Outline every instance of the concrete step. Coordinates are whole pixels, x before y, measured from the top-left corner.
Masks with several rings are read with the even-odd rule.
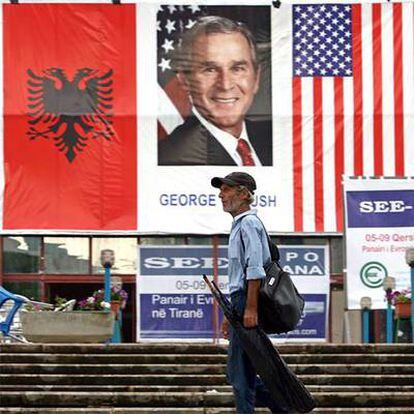
[[[73,353],[75,347],[78,354],[93,354],[97,353],[114,354],[135,354],[139,353],[150,354],[214,354],[214,355],[227,353],[227,345],[214,345],[210,343],[135,343],[131,344],[25,344],[0,344],[0,354],[11,353],[60,353],[69,354]],[[282,355],[289,354],[388,354],[414,354],[414,344],[277,344],[276,346]]]
[[[211,343],[173,343],[139,343],[117,344],[44,344],[26,343],[0,344],[0,354],[11,353],[38,353],[61,354],[69,354],[73,353],[75,348],[78,354],[122,354],[126,355],[135,354],[185,354],[214,355],[227,353],[227,345],[215,345]]]
[[[16,392],[29,391],[52,392],[64,391],[71,392],[96,392],[94,391],[101,392],[205,392],[210,391],[227,392],[231,392],[231,386],[225,385],[206,386],[204,385],[189,385],[185,386],[181,385],[162,386],[152,385],[97,385],[84,385],[80,386],[64,385],[0,385],[0,391],[9,391]],[[399,389],[401,387],[395,387]]]
[[[77,375],[74,377],[66,375],[54,374],[44,374],[40,375],[32,374],[22,374],[6,375],[0,374],[0,383],[5,384],[33,384],[78,385],[110,385],[114,384],[121,385],[226,385],[226,380],[225,375],[161,375],[117,375],[113,374],[91,375]]]
[[[149,392],[143,393],[139,392],[131,393],[103,392],[2,392],[1,401],[3,407],[66,407],[149,407],[233,407],[233,393],[205,392],[174,392]],[[358,407],[362,408],[371,407],[389,407],[393,406],[404,407],[413,407],[412,393],[406,392],[385,393],[381,392],[367,392],[363,394],[356,392],[321,392],[312,394],[317,402],[317,407]]]
[[[323,375],[319,376],[311,375],[300,375],[299,377],[305,385],[374,385],[381,387],[385,385],[414,385],[414,375],[401,375],[395,374],[397,375]],[[413,400],[413,406],[414,404],[414,398]]]
[[[224,374],[218,375],[191,375],[187,374],[183,375],[128,375],[116,374],[86,375],[82,374],[74,376],[55,374],[22,374],[6,375],[0,374],[0,384],[9,385],[80,385],[150,385],[154,386],[167,385],[226,385],[226,378]],[[401,375],[397,374],[395,375],[301,375],[298,377],[307,385],[355,385],[371,385],[375,386],[394,385],[414,385],[414,375]]]
[[[201,365],[220,364],[226,364],[227,354],[210,355],[194,354],[130,354],[132,355],[118,354],[49,354],[29,353],[19,354],[15,354],[4,354],[0,355],[0,363],[23,363],[38,364],[42,363],[79,364],[105,364],[109,363],[114,364],[193,364]],[[398,358],[393,360],[396,363],[398,363]]]
[[[162,407],[157,408],[151,407],[136,407],[138,408],[125,407],[93,408],[48,408],[44,407],[40,408],[29,408],[10,407],[8,408],[0,408],[0,413],[3,414],[151,414],[155,413],[172,414],[213,414],[213,411],[208,412],[202,407],[198,408],[178,407],[180,408]],[[270,411],[258,409],[256,412],[268,413]],[[232,411],[221,411],[222,413],[229,413]],[[219,414],[220,411],[214,411],[214,414]]]
[[[414,374],[414,364],[320,364],[316,365],[310,364],[289,364],[290,368],[296,373],[306,375],[346,374],[350,375],[359,374],[401,374],[405,375],[410,374]],[[116,374],[132,375],[139,374],[200,374],[204,375],[211,374],[215,375],[220,374],[224,374],[226,368],[224,364],[197,365],[192,364],[110,364],[111,373]],[[3,374],[46,374],[50,373],[61,374],[103,374],[108,373],[108,366],[101,364],[0,364],[0,372]]]
[[[167,414],[234,414],[233,396],[225,378],[226,346],[207,344],[140,343],[115,345],[77,344],[18,344],[0,345],[0,413],[51,414],[141,414],[157,412]],[[333,344],[289,344],[277,346],[287,363],[299,376],[315,397],[319,407],[312,412],[321,414],[348,413],[414,413],[414,344],[337,345]],[[257,414],[269,411],[258,409]]]
[[[16,392],[29,391],[58,392],[56,391],[83,392],[81,391],[93,392],[178,392],[205,392],[209,391],[228,392],[232,391],[231,386],[227,385],[216,385],[212,386],[200,385],[172,385],[168,386],[162,385],[70,385],[48,385],[0,385],[0,391],[12,391]],[[363,385],[359,386],[349,385],[308,385],[307,388],[311,393],[316,392],[373,392],[378,391],[378,385]],[[394,385],[385,385],[381,387],[381,392],[414,392],[414,386]]]
[[[195,364],[201,365],[216,364],[225,364],[226,360],[226,354],[211,355],[189,354],[132,354],[128,355],[122,354],[56,354],[30,353],[7,353],[5,354],[0,354],[0,363],[22,363],[39,364],[43,363],[80,364],[104,364],[108,363],[115,364]],[[414,355],[398,354],[315,354],[286,354],[282,356],[288,364],[336,364],[339,360],[344,364],[370,364],[374,363],[387,364],[414,364]]]
[[[0,414],[152,414],[156,413],[169,414],[234,414],[234,408],[222,407],[199,407],[195,408],[181,407],[176,408],[164,407],[119,407],[97,408],[30,408],[10,407],[0,408]],[[317,408],[311,413],[326,414],[333,414],[337,413],[344,414],[397,414],[399,413],[410,414],[414,413],[411,407],[398,407],[388,408],[384,407],[368,408],[352,408],[342,407],[342,408],[328,407],[324,408]],[[255,411],[258,414],[268,414],[269,410],[262,408],[256,408]]]
[[[143,365],[110,364],[110,372],[114,374],[122,374],[126,375],[145,374],[199,374],[203,375],[212,374],[225,374],[225,364],[207,365],[189,365],[173,364],[141,364]],[[96,374],[94,375],[109,373],[108,365],[96,364],[6,364],[0,364],[0,372],[3,374],[17,374],[21,373],[42,374],[52,373],[59,374]]]

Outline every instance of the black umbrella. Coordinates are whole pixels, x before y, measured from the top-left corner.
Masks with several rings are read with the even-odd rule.
[[[204,279],[221,308],[225,316],[238,336],[244,350],[249,357],[253,366],[272,396],[277,401],[283,401],[286,406],[301,413],[306,413],[311,411],[315,408],[316,404],[314,399],[304,385],[288,367],[268,337],[260,327],[248,328],[244,328],[242,318],[213,281],[209,281],[206,275],[202,275]]]

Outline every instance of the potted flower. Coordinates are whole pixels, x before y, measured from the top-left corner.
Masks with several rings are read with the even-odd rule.
[[[123,289],[116,286],[113,286],[111,290],[111,308],[113,312],[114,312],[117,316],[120,310],[121,309],[125,309],[128,298],[128,293]]]
[[[120,309],[124,309],[126,305],[128,298],[128,294],[125,290],[120,288],[116,286],[112,286],[110,293],[110,307],[116,316]],[[104,289],[99,289],[93,293],[93,295],[85,300],[80,302],[80,307],[82,308],[95,307],[100,308],[104,302]]]
[[[77,304],[76,309],[82,311],[98,311],[109,310],[110,308],[110,303],[103,301],[103,295],[101,299],[96,290],[93,294],[93,295],[84,299],[79,301]]]
[[[386,294],[386,299],[391,302],[391,303],[395,308],[395,318],[409,318],[411,315],[411,290],[408,288],[405,289],[392,291]]]

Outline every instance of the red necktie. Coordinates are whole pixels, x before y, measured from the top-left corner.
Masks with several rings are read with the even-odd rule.
[[[247,141],[243,139],[239,138],[236,150],[241,157],[243,165],[244,166],[253,166],[256,164],[255,163],[252,156],[251,150]]]

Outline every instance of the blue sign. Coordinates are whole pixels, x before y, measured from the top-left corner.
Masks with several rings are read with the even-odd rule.
[[[140,250],[140,275],[200,275],[204,274],[211,275],[214,273],[213,247],[166,247],[162,248],[158,247],[147,247]],[[219,275],[226,275],[228,266],[227,248],[218,248],[218,253],[217,266]]]
[[[214,271],[213,249],[210,247],[170,247],[166,248],[152,247],[147,247],[140,250],[140,275],[166,276],[175,275],[212,275]],[[289,247],[285,246],[279,248],[281,265],[289,274],[296,275],[322,276],[326,274],[325,263],[325,247]],[[218,250],[218,256],[217,263],[218,275],[227,275],[228,262],[227,255],[227,247],[220,247]]]
[[[346,191],[346,203],[348,222],[348,227],[352,228],[395,227],[412,227],[414,222],[414,190],[383,190],[379,191]]]
[[[284,270],[293,275],[298,276],[322,276],[326,275],[325,260],[325,247],[285,247],[279,247],[280,255],[280,263]]]
[[[155,338],[214,338],[213,307],[213,298],[211,294],[143,294],[141,297],[140,317],[141,323],[141,331],[140,336],[142,339]],[[223,317],[220,311],[219,325]]]
[[[213,308],[213,297],[209,294],[183,294],[179,295],[167,294],[142,294],[141,298],[140,315],[141,326],[140,339],[160,339],[177,338],[194,339],[198,338],[207,339],[214,337]],[[325,340],[326,333],[327,295],[321,294],[303,294],[306,303],[303,317],[296,328],[287,334],[275,335],[271,336],[277,338],[306,339],[314,339]],[[223,319],[223,315],[220,309],[218,326],[220,326]]]
[[[208,288],[201,275],[213,276],[215,266],[218,271],[218,285],[223,292],[227,294],[228,284],[227,272],[228,268],[227,247],[217,248],[217,260],[213,260],[214,254],[212,247],[196,246],[146,246],[140,248],[139,276],[137,282],[139,294],[138,336],[142,339],[211,339],[218,333],[223,317]],[[282,246],[280,250],[282,267],[291,274],[296,276],[295,282],[306,301],[304,317],[297,328],[288,334],[288,338],[324,340],[326,332],[327,294],[329,287],[329,276],[327,252],[326,246]],[[305,281],[306,290],[301,289],[300,281]],[[214,314],[218,315],[218,322],[215,322]],[[308,282],[312,277],[312,283]]]

